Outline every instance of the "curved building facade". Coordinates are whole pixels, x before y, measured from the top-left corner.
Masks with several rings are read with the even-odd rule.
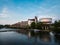
[[[52,22],[52,18],[42,18],[38,21],[45,23],[43,24],[51,24]]]
[[[38,20],[44,24],[44,26],[42,26],[42,29],[46,30],[50,29],[51,24],[52,22],[52,18],[40,18],[42,19]]]

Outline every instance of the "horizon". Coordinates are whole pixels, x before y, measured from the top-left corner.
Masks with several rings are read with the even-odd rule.
[[[12,24],[23,21],[34,18],[36,16],[39,18],[37,19],[44,18],[52,18],[52,21],[59,20],[60,20],[60,0],[0,0],[0,24],[4,24],[2,25],[8,24]]]

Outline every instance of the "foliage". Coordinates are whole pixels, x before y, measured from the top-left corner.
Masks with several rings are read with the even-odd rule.
[[[34,26],[36,26],[35,22],[32,22],[31,24],[31,28],[33,29],[37,28]]]
[[[32,22],[31,24],[31,28],[34,29],[42,29],[43,23],[39,22],[38,23]]]
[[[0,28],[3,28],[5,26],[1,25],[0,24]]]
[[[9,28],[11,26],[9,25],[4,25],[5,28]]]
[[[59,21],[55,21],[54,23],[54,27],[60,27],[60,19]]]
[[[53,31],[58,33],[59,32],[60,34],[60,19],[59,21],[55,21],[54,23],[54,27]]]
[[[40,22],[38,22],[36,26],[37,26],[37,29],[42,29],[42,25],[44,25]]]

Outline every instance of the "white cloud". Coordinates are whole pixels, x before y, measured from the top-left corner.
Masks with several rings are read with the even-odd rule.
[[[10,17],[8,10],[9,9],[5,6],[4,6],[0,14],[0,18],[3,18],[1,19],[0,20],[0,24],[9,24],[13,21],[6,20]]]
[[[5,20],[0,20],[0,24],[6,25],[4,24],[13,24],[19,21],[11,20],[7,20],[3,19]]]
[[[8,12],[8,8],[7,7],[3,7],[2,12],[0,14],[0,18],[4,18],[9,17]]]

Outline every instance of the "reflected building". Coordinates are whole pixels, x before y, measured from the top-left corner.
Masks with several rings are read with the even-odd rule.
[[[44,42],[50,42],[51,40],[50,35],[47,33],[41,33],[39,36],[40,40]]]

